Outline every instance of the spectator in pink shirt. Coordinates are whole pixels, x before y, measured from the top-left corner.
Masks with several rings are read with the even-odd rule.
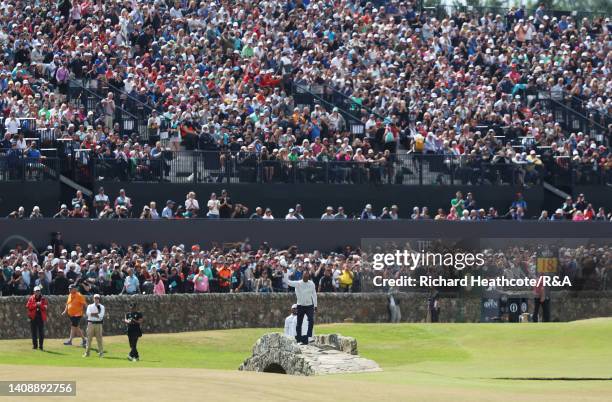
[[[582,211],[576,211],[573,216],[572,221],[585,221],[585,217]]]
[[[204,274],[205,269],[206,268],[202,267],[199,269],[199,273],[195,276],[193,280],[194,284],[194,293],[208,293],[209,291],[209,284],[208,277]]]
[[[153,276],[153,284],[154,282],[153,294],[158,295],[165,295],[165,286],[164,282],[159,273],[155,272]]]

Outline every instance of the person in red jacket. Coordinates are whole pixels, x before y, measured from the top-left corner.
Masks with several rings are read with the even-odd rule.
[[[28,316],[30,320],[33,348],[43,350],[44,334],[44,324],[47,319],[47,315],[48,301],[42,294],[40,285],[34,288],[34,294],[30,296],[26,304],[28,311]]]

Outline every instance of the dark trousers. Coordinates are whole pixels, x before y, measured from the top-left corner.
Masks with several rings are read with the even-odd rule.
[[[130,348],[130,351],[129,356],[133,357],[134,358],[139,358],[139,354],[137,350],[137,345],[139,337],[139,334],[137,333],[128,332],[128,336]]]
[[[297,343],[308,343],[308,338],[312,337],[312,333],[314,322],[314,306],[312,305],[306,306],[298,305],[297,310],[296,338]],[[308,319],[308,325],[307,334],[301,334],[304,315],[306,315]]]
[[[542,322],[550,322],[550,298],[545,298],[544,302],[540,302],[540,298],[534,298],[534,305],[533,322],[539,322],[539,313],[540,307],[542,307],[543,313]]]
[[[44,340],[44,322],[40,316],[39,316],[34,319],[30,321],[31,327],[31,331],[33,347],[42,349]]]
[[[439,309],[435,308],[431,308],[430,311],[431,321],[432,323],[436,323],[439,322]]]

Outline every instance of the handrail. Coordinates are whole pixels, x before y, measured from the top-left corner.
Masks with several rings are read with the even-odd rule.
[[[85,87],[82,83],[78,82],[77,83],[79,88],[83,90],[83,92],[85,92],[99,99],[100,101],[104,99],[101,95]],[[120,106],[116,106],[116,108],[123,112],[131,118],[138,121],[138,117],[134,115],[130,112],[126,110],[122,107]],[[82,93],[78,95],[80,100],[80,95],[81,96]]]
[[[586,122],[603,131],[607,131],[607,128],[575,109],[568,106],[561,101],[555,100],[552,96],[552,90],[538,90],[538,94],[535,101],[548,100],[556,106],[561,108],[568,112],[573,114],[579,118],[585,120]],[[547,93],[547,98],[543,98],[539,95],[542,93]]]
[[[324,86],[329,88],[341,96],[345,99],[346,99],[353,104],[354,104],[360,108],[366,110],[369,114],[373,114],[378,118],[384,120],[385,118],[376,112],[372,109],[364,105],[361,105],[356,102],[349,96],[343,93],[332,85],[328,84],[324,84]]]
[[[141,101],[130,94],[123,89],[117,87],[107,82],[108,87],[112,90],[120,93],[125,95],[125,96],[133,101],[134,101],[146,108],[151,112],[155,110],[157,110],[156,109],[149,105]]]
[[[600,130],[607,131],[607,128],[606,128],[592,119],[578,111],[562,103],[551,98],[550,101],[569,112],[572,113],[578,117],[584,119],[587,123],[592,125],[600,129]]]
[[[301,89],[313,97],[313,98],[327,106],[332,108],[337,107],[335,104],[329,102],[317,95],[301,84],[299,84],[295,82],[293,82],[293,86]],[[342,112],[345,115],[356,122],[362,124],[361,119],[359,118],[347,111],[339,108]]]
[[[570,93],[570,92],[563,89],[564,99],[569,99],[572,103],[577,102],[580,106],[581,110],[576,111],[587,113],[596,113],[600,115],[607,120],[610,120],[612,117],[607,110],[603,113],[596,111],[594,112],[587,107],[588,101],[578,97]],[[567,106],[572,109],[576,109],[573,107]]]

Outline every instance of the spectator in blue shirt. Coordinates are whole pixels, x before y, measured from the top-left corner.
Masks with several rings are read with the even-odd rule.
[[[26,152],[26,157],[32,161],[36,161],[40,160],[41,156],[41,153],[39,149],[37,149],[37,146],[35,142],[32,142]]]
[[[137,277],[134,275],[132,268],[128,269],[128,274],[124,280],[124,284],[123,293],[130,295],[137,294],[139,291],[139,281]]]
[[[511,208],[518,210],[518,208],[520,208],[524,211],[528,210],[527,209],[527,203],[524,199],[522,193],[517,193],[517,199],[512,203]]]
[[[162,218],[168,219],[172,219],[174,216],[174,210],[173,212],[174,203],[172,200],[168,200],[165,207],[162,212]]]

